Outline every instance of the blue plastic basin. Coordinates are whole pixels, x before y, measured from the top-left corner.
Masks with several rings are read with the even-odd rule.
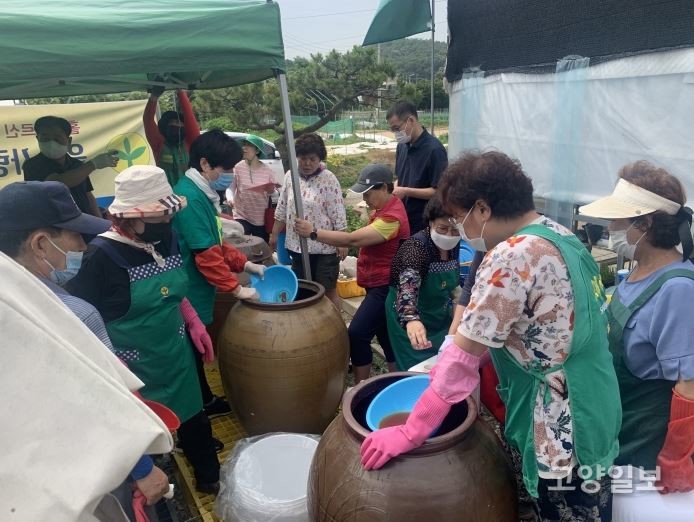
[[[281,303],[294,301],[296,297],[298,289],[298,281],[296,276],[290,268],[282,265],[275,265],[266,268],[263,279],[254,274],[251,275],[251,286],[257,290],[260,296],[260,301],[267,303]]]
[[[375,430],[379,429],[379,425],[384,418],[397,413],[407,412],[411,412],[415,404],[429,384],[429,375],[418,375],[401,379],[389,385],[376,395],[368,407],[366,415],[366,420],[368,425],[371,430]]]

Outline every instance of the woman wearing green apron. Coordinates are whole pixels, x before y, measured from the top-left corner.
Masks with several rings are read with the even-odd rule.
[[[111,230],[98,236],[90,244],[80,272],[70,281],[69,292],[93,304],[102,315],[115,352],[146,385],[140,392],[145,398],[161,402],[176,413],[182,423],[177,432],[181,448],[194,468],[197,490],[214,494],[218,490],[219,466],[209,420],[202,410],[202,402],[191,345],[202,351],[210,342],[203,324],[186,298],[188,279],[171,225],[172,214],[185,209],[186,199],[174,195],[162,168],[151,166],[133,166],[121,172],[115,179],[115,200],[109,208],[113,223]]]
[[[398,367],[404,371],[434,355],[447,333],[452,317],[452,294],[460,282],[458,254],[460,236],[449,215],[443,209],[440,198],[434,196],[427,204],[423,215],[429,226],[401,244],[393,260],[390,279],[390,287],[386,302],[386,313],[388,333]]]
[[[622,167],[613,194],[581,208],[583,214],[612,220],[609,233],[618,244],[624,240],[629,249],[628,256],[636,261],[636,266],[613,294],[608,310],[610,345],[619,382],[624,421],[619,435],[620,451],[616,464],[642,467],[649,472],[659,468],[660,478],[659,485],[663,492],[690,491],[694,488],[694,371],[694,322],[689,304],[694,294],[694,264],[688,259],[692,253],[691,210],[683,206],[686,200],[683,188],[679,180],[665,171],[644,161]],[[682,254],[676,247],[682,245]]]
[[[480,265],[470,300],[455,336],[446,340],[430,376],[430,384],[413,409],[405,425],[374,431],[362,444],[362,464],[368,469],[378,469],[394,457],[421,445],[445,417],[452,405],[467,398],[479,383],[480,358],[488,351],[499,377],[499,393],[506,406],[505,438],[521,453],[524,485],[536,499],[542,520],[583,521],[611,520],[611,494],[607,472],[618,452],[617,438],[621,416],[619,401],[605,401],[606,397],[618,397],[618,386],[605,336],[604,295],[597,266],[590,254],[569,230],[534,211],[532,183],[518,162],[496,151],[481,153],[467,153],[447,168],[438,187],[445,208],[454,215],[461,237],[476,251],[489,251]]]

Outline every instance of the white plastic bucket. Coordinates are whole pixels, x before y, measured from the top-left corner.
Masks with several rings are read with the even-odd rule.
[[[299,434],[282,433],[266,436],[241,448],[230,477],[233,485],[233,492],[230,499],[236,519],[245,522],[309,522],[306,500],[308,478],[312,459],[318,444],[314,438]]]

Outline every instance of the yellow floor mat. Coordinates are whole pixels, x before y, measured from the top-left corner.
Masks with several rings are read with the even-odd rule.
[[[193,470],[183,453],[175,453],[174,458],[179,474],[180,482],[184,496],[192,511],[199,511],[200,519],[206,522],[214,522],[218,520],[213,511],[215,496],[198,493],[195,488]],[[237,441],[247,436],[244,429],[233,413],[219,417],[212,420],[213,436],[224,443],[224,449],[219,456],[220,463],[224,462],[229,454],[233,449]],[[216,363],[206,366],[206,373],[208,382],[213,393],[218,396],[225,396],[219,370]]]

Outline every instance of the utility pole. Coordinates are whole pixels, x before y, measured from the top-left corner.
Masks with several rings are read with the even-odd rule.
[[[430,94],[431,98],[430,102],[431,118],[431,127],[430,132],[433,137],[435,135],[434,128],[434,69],[435,47],[435,0],[432,0],[431,5],[431,41],[432,45],[431,50],[431,85]]]

